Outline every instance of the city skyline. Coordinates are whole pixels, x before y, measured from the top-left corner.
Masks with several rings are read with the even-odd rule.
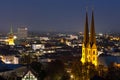
[[[84,23],[85,19],[86,5],[88,8],[88,15],[91,15],[92,8],[94,8],[95,20],[96,33],[103,32],[108,32],[112,31],[113,32],[119,32],[119,27],[120,23],[119,22],[119,13],[120,13],[119,9],[120,5],[119,6],[120,1],[116,1],[102,0],[99,1],[91,0],[92,1],[86,0],[47,0],[41,1],[37,0],[35,1],[31,0],[27,1],[22,0],[18,1],[13,0],[13,1],[6,0],[4,1],[0,1],[0,11],[1,9],[0,18],[0,24],[1,28],[0,32],[3,31],[9,31],[10,29],[11,24],[15,30],[19,27],[23,26],[28,27],[30,31],[53,31],[74,32],[78,32],[82,31],[83,32]],[[92,20],[91,19],[91,17],[92,16],[88,17],[88,21]],[[90,25],[90,22],[89,23]]]

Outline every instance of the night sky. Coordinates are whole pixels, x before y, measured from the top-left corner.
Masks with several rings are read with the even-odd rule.
[[[115,32],[119,32],[120,28],[120,0],[0,0],[0,31],[9,31],[11,25],[13,26],[14,30],[15,33],[17,28],[17,27],[26,26],[31,31],[51,31],[74,32],[78,32],[83,31],[85,20],[86,5],[88,8],[89,20],[89,24],[90,26],[92,8],[94,8],[95,22],[96,33],[103,32],[108,32],[112,31]]]

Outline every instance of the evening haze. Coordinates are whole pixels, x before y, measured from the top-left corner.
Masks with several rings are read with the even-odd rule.
[[[0,0],[0,31],[9,31],[11,25],[13,26],[14,30],[15,33],[18,26],[19,27],[23,26],[28,27],[30,31],[51,31],[74,32],[78,32],[83,31],[85,19],[86,6],[88,7],[89,23],[90,26],[92,8],[94,8],[95,24],[96,32],[111,32],[109,31],[115,32],[119,32],[120,28],[120,0]]]

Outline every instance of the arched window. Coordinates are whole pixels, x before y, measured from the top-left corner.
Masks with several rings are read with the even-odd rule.
[[[95,61],[95,57],[93,57],[93,61]]]
[[[93,55],[95,55],[95,51],[93,51]]]

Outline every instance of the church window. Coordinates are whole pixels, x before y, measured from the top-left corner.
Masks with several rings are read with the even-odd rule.
[[[95,57],[93,57],[93,61],[95,61]]]
[[[95,51],[93,51],[93,55],[95,55]]]

